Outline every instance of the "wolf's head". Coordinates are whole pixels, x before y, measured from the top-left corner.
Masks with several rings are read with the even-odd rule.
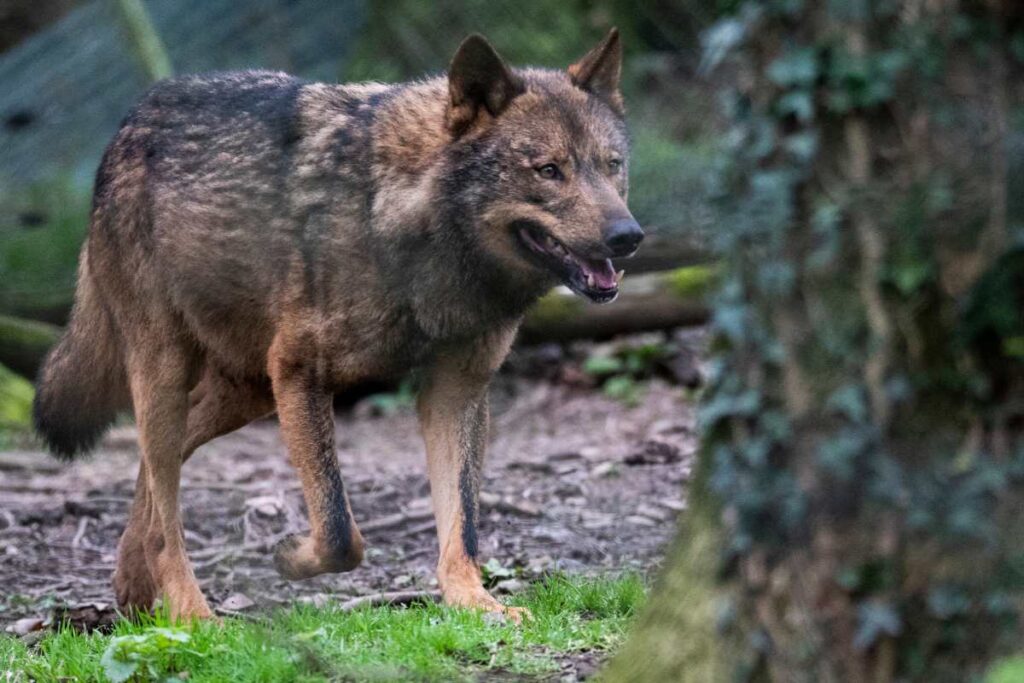
[[[474,232],[490,260],[516,282],[547,283],[558,281],[594,302],[609,302],[617,296],[620,277],[609,259],[633,254],[645,235],[627,208],[629,150],[619,83],[622,53],[618,32],[613,29],[598,46],[566,70],[511,69],[482,36],[471,36],[464,41],[453,58],[448,75],[449,100],[445,122],[454,139],[448,149],[447,190],[476,227]]]

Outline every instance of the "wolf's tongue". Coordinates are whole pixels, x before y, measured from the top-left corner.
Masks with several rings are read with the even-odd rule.
[[[598,260],[580,259],[580,264],[590,287],[603,290],[614,289],[617,285],[617,281],[616,274],[610,259]]]

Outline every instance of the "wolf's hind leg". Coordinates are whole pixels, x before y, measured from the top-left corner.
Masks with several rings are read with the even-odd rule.
[[[159,595],[159,589],[148,563],[145,550],[146,540],[151,524],[151,503],[149,495],[145,463],[141,462],[135,490],[134,498],[127,525],[118,544],[117,563],[113,579],[113,585],[118,607],[125,612],[145,612],[150,610]]]
[[[154,584],[159,587],[170,607],[170,614],[173,619],[205,618],[213,615],[199,588],[186,554],[180,519],[179,502],[180,475],[188,405],[188,390],[192,359],[184,351],[173,347],[147,348],[132,353],[129,362],[129,375],[143,461],[140,472],[146,483],[145,487],[140,486],[136,496],[140,505],[148,508],[148,525],[141,535],[145,559]],[[127,572],[138,565],[137,559],[126,556],[118,562]]]
[[[199,384],[190,392],[186,436],[181,461],[187,460],[196,448],[219,436],[226,434],[272,412],[273,400],[268,388],[255,382],[230,380],[209,366]],[[113,580],[118,607],[126,611],[149,611],[159,596],[160,590],[154,577],[156,568],[150,568],[145,548],[163,546],[163,534],[158,525],[152,523],[152,503],[150,499],[145,461],[140,466],[135,495],[128,522],[118,546],[118,561]]]
[[[303,579],[325,573],[350,571],[360,564],[363,556],[364,540],[355,524],[342,480],[334,444],[333,395],[324,390],[312,368],[286,360],[278,344],[271,348],[269,367],[281,430],[291,461],[299,476],[308,510],[311,532],[308,536],[292,535],[282,541],[275,550],[275,566],[281,575],[291,580]]]
[[[262,382],[230,378],[208,365],[199,383],[190,393],[186,435],[182,457],[183,461],[187,460],[197,448],[215,438],[229,433],[273,412],[274,408],[273,398],[269,386]]]

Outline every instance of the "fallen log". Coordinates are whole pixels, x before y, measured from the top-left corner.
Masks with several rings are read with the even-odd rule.
[[[703,324],[709,319],[704,297],[714,281],[717,270],[713,265],[684,267],[671,271],[631,277],[628,273],[622,283],[618,298],[613,304],[599,305],[591,304],[561,287],[542,298],[528,314],[520,330],[519,342],[527,344],[570,341],[577,339],[606,339],[617,335]]]
[[[647,236],[637,254],[625,259],[614,259],[616,269],[625,269],[633,275],[667,271],[690,266],[706,265],[712,261],[707,246],[694,236],[668,236],[655,234]]]
[[[0,315],[0,363],[21,376],[28,378],[34,378],[37,370],[50,347],[57,341],[62,331],[59,327],[45,323]]]

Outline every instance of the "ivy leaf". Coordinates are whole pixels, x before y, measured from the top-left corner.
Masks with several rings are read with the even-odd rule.
[[[706,74],[712,71],[738,46],[742,43],[747,34],[747,24],[741,20],[735,19],[726,19],[713,24],[701,37],[702,48],[702,56],[699,68],[700,73]]]
[[[818,151],[818,136],[813,132],[810,131],[787,136],[784,141],[784,148],[798,161],[802,163],[807,163],[813,160]]]
[[[813,85],[818,78],[819,72],[816,51],[812,48],[802,48],[791,51],[776,59],[768,66],[767,75],[774,82],[784,88]]]
[[[893,267],[890,272],[891,281],[903,295],[908,295],[917,290],[932,277],[932,269],[931,264],[923,261],[912,261],[908,260]]]
[[[785,94],[776,102],[776,107],[779,114],[783,116],[787,116],[791,115],[801,122],[808,122],[812,120],[814,112],[814,106],[812,96],[808,91],[802,90],[795,90]]]
[[[818,459],[822,467],[841,480],[848,480],[853,477],[855,471],[854,467],[858,457],[865,451],[869,442],[867,435],[861,431],[847,429],[822,443],[818,451]]]
[[[846,384],[835,391],[828,399],[826,404],[829,409],[841,414],[851,421],[857,423],[866,421],[868,411],[863,388],[857,384]]]
[[[902,622],[896,610],[888,603],[876,600],[863,603],[858,608],[858,628],[854,638],[854,647],[860,650],[868,649],[883,636],[898,636],[902,630]]]
[[[946,620],[958,615],[966,613],[971,603],[961,590],[952,586],[945,585],[936,587],[929,591],[927,598],[927,603],[929,611],[938,618]]]

